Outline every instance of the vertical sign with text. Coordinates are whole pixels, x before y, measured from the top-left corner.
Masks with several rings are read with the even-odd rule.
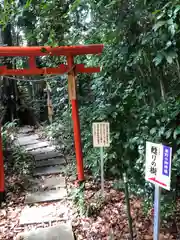
[[[109,147],[110,145],[110,136],[109,123],[107,122],[94,122],[92,128],[93,126],[93,146],[95,147],[99,147],[100,149],[100,156],[101,164],[100,162],[101,168],[101,187],[102,197],[104,194],[104,153],[103,148],[105,147]]]
[[[164,183],[163,189],[170,190],[171,174],[171,166],[172,152],[172,148],[168,146],[162,145],[161,146],[161,161],[158,162],[158,166],[157,175],[156,177],[157,181]]]
[[[155,184],[157,184],[161,187],[167,190],[170,190],[171,170],[171,165],[172,151],[171,147],[165,146],[161,144],[151,143],[153,142],[146,142],[146,159],[145,178],[146,180]]]
[[[109,123],[107,122],[96,122],[94,123],[93,124],[93,146],[96,147],[109,147],[110,145],[109,127]]]

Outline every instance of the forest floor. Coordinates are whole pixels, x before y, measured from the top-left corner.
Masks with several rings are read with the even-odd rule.
[[[113,181],[105,181],[105,197],[103,201],[99,194],[100,190],[100,185],[95,183],[92,177],[88,176],[85,185],[85,204],[87,207],[86,215],[82,217],[79,213],[79,210],[72,199],[66,200],[66,206],[71,210],[67,212],[67,218],[71,220],[74,232],[76,236],[77,240],[129,240],[129,233],[124,193],[120,191],[113,189]],[[25,205],[26,186],[26,181],[18,176],[14,173],[9,176],[6,172],[6,184],[7,188],[6,203],[3,203],[0,210],[0,240],[11,240],[15,239],[16,235],[21,232],[32,229],[43,228],[50,226],[57,225],[58,221],[36,224],[20,225],[19,221],[21,213]],[[135,197],[130,198],[131,206],[131,213],[133,221],[134,239],[137,240],[153,240],[153,216],[152,211],[146,218],[143,212],[142,200]],[[167,239],[171,240],[176,238],[172,235],[173,229],[167,226],[161,229],[160,240]],[[69,189],[73,190],[77,188],[77,182],[70,176],[65,176]],[[57,208],[59,207],[59,201],[55,202],[36,204],[37,207],[48,206],[51,208],[53,206]],[[75,198],[79,198],[78,194]]]
[[[90,217],[80,217],[75,208],[69,200],[67,206],[72,209],[71,216],[73,228],[78,240],[90,240],[88,239],[97,240],[124,240],[128,239],[129,234],[124,195],[123,193],[112,189],[111,182],[106,182],[105,187],[106,197],[103,203],[97,207],[97,199],[95,195],[99,189],[99,186],[94,185],[94,182],[89,180],[86,186],[85,196],[87,205],[91,205],[94,203],[95,208]],[[22,186],[22,180],[14,176],[5,178],[8,185],[13,187],[13,192],[7,192],[7,203],[3,205],[0,211],[0,240],[7,240],[14,239],[17,234],[24,231],[39,228],[43,228],[55,225],[59,222],[35,224],[20,226],[19,221],[20,215],[24,206],[25,193],[20,186]],[[153,222],[152,215],[148,217],[144,217],[142,210],[142,201],[133,197],[131,200],[131,212],[133,220],[135,239],[140,240],[153,240]],[[160,240],[167,239],[177,239],[169,233],[169,229],[166,228],[161,230]],[[52,202],[47,204],[50,206],[58,206],[58,202]],[[71,187],[75,187],[75,182],[69,182]],[[16,182],[16,186],[14,186],[14,182]]]

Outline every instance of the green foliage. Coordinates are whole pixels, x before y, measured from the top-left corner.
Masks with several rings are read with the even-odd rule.
[[[34,161],[33,157],[26,152],[25,151],[22,147],[18,146],[14,146],[12,150],[12,158],[14,159],[13,166],[12,168],[15,173],[20,175],[23,176],[31,175],[34,167]]]
[[[12,121],[14,122],[9,122],[5,124],[1,127],[1,135],[2,139],[3,149],[7,149],[9,145],[10,146],[11,145],[14,139],[14,135],[16,131],[16,127],[17,125],[16,121]]]
[[[16,20],[16,16],[21,15],[23,11],[23,9],[25,9],[29,7],[32,1],[33,0],[17,0],[19,1],[11,0],[4,0],[4,1],[0,3],[0,12],[1,16],[0,25],[4,28],[10,22]],[[23,8],[19,7],[22,6],[23,6]]]
[[[24,176],[32,174],[32,171],[34,167],[34,163],[32,155],[31,157],[27,152],[25,152],[23,148],[19,146],[14,144],[15,135],[17,131],[17,125],[16,121],[4,124],[1,128],[1,133],[3,146],[3,150],[5,159],[5,169],[6,169],[8,173],[14,173],[18,175]]]
[[[70,114],[69,116],[69,111],[68,111],[64,113],[63,119],[61,118],[63,117],[57,114],[56,117],[51,125],[47,126],[44,130],[46,135],[48,136],[50,140],[55,140],[57,144],[58,149],[62,152],[63,152],[65,156],[72,155],[74,155],[74,151],[73,136],[71,121]]]
[[[71,192],[71,196],[73,200],[74,204],[76,204],[78,210],[81,216],[85,215],[86,210],[84,209],[86,208],[85,203],[85,199],[84,192],[85,188],[84,183],[81,183],[78,188],[73,189]]]
[[[179,22],[180,10],[180,6],[178,1],[171,1],[173,2],[169,2],[163,6],[163,8],[158,11],[157,10],[154,14],[155,22],[153,29],[156,33],[156,37],[157,37],[159,51],[158,56],[160,57],[158,61],[157,56],[156,58],[156,65],[160,64],[163,59],[167,59],[165,60],[170,64],[172,64],[174,60],[178,58],[177,50],[179,46],[179,42],[177,41],[179,38]]]

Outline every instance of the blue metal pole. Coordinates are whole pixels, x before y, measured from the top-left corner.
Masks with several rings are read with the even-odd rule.
[[[155,189],[154,204],[154,235],[153,240],[159,240],[160,226],[160,198],[161,188],[157,185],[155,185]]]

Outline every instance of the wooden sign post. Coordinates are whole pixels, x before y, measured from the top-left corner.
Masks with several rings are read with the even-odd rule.
[[[110,145],[110,138],[109,127],[109,123],[107,122],[95,122],[97,123],[93,123],[93,146],[96,147],[100,147],[100,151],[101,169],[101,189],[102,197],[104,194],[104,152],[103,148],[105,147],[109,147]]]

